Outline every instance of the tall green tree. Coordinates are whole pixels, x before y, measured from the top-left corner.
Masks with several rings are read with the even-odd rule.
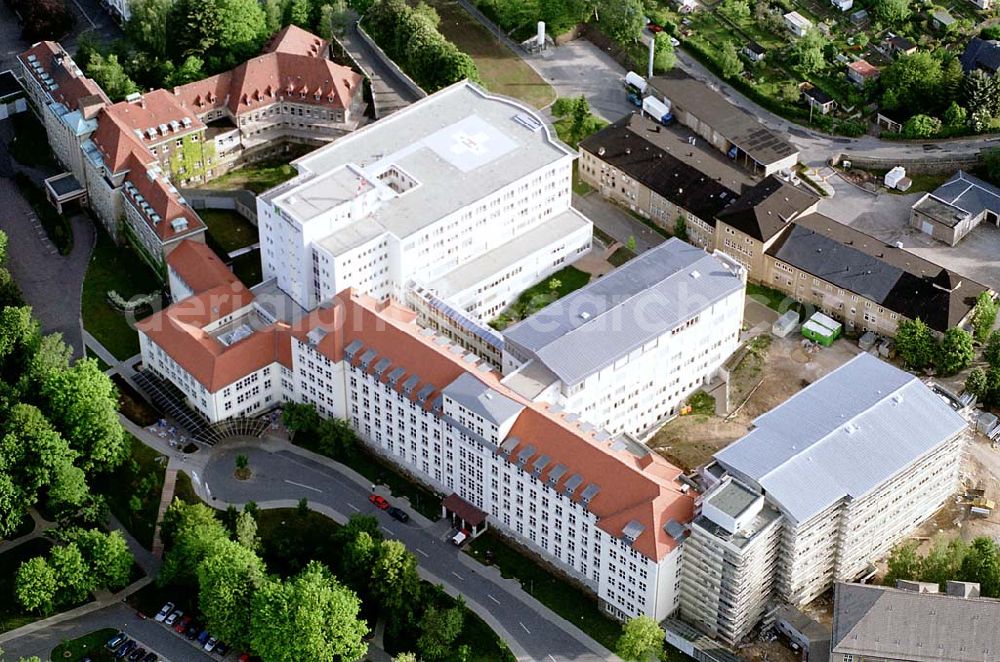
[[[720,50],[718,61],[723,77],[730,79],[737,77],[744,71],[744,64],[740,58],[733,40],[725,40]]]
[[[76,529],[67,533],[67,539],[78,547],[90,570],[95,585],[115,592],[128,585],[134,561],[134,557],[120,531],[103,532],[97,529]]]
[[[937,118],[924,114],[915,114],[904,122],[901,132],[904,138],[915,139],[929,138],[938,134],[943,123]]]
[[[194,55],[190,55],[165,78],[164,85],[169,88],[183,85],[200,80],[206,77],[204,70],[204,63],[202,59]]]
[[[301,660],[355,660],[361,658],[368,648],[363,639],[369,630],[366,623],[359,618],[360,604],[356,596],[337,582],[322,564],[313,561],[297,576],[284,582],[274,579],[267,581],[254,593],[252,609],[252,647],[262,659],[277,662],[297,662]]]
[[[93,52],[84,67],[87,73],[104,91],[112,101],[119,101],[125,99],[128,95],[138,92],[139,88],[127,74],[117,55],[113,53],[104,55],[99,52]]]
[[[413,608],[419,601],[421,587],[415,558],[400,541],[393,540],[385,540],[380,543],[376,560],[372,570],[372,591],[382,608],[394,617],[408,620],[412,618]]]
[[[911,13],[910,0],[872,0],[870,10],[873,16],[884,25],[897,27],[901,25],[910,17]]]
[[[167,31],[170,36],[168,43],[168,51],[175,61],[180,61],[191,55],[202,57],[217,45],[222,27],[218,3],[214,0],[174,0],[168,15]]]
[[[416,644],[422,660],[429,662],[449,659],[454,649],[454,643],[460,634],[464,624],[464,606],[460,603],[454,607],[446,609],[440,609],[432,605],[428,606],[420,620],[419,626],[420,634]]]
[[[156,57],[166,57],[168,48],[167,22],[174,0],[130,0],[129,5],[131,16],[125,27],[126,34],[138,48]]]
[[[801,69],[808,74],[818,71],[826,64],[823,52],[827,44],[826,38],[816,29],[810,28],[803,36],[798,38],[792,46],[791,51],[792,58]]]
[[[631,662],[645,662],[659,659],[662,653],[665,636],[665,632],[654,619],[644,615],[630,619],[623,627],[616,649],[617,654],[624,660]]]
[[[606,3],[602,6],[599,21],[603,29],[610,37],[623,44],[632,44],[638,41],[644,26],[645,11],[640,0],[618,0]]]
[[[896,336],[896,345],[898,353],[908,367],[915,370],[921,370],[932,364],[937,352],[937,344],[930,329],[919,318],[915,320],[906,320],[898,324]]]
[[[20,605],[27,611],[47,615],[52,612],[57,586],[57,580],[55,571],[49,564],[44,557],[36,557],[23,562],[19,567],[15,582],[15,594]]]
[[[900,56],[889,66],[883,70],[880,79],[883,91],[882,98],[882,105],[891,110],[910,109],[920,109],[925,113],[935,111],[934,104],[938,98],[943,76],[941,60],[928,51],[919,51],[913,54]]]
[[[205,557],[209,555],[218,543],[229,538],[228,532],[222,522],[217,519],[211,509],[203,504],[186,504],[176,498],[166,512],[161,530],[165,541],[170,543],[157,581],[165,584],[176,581],[193,585],[196,580],[196,570]]]
[[[961,567],[961,580],[971,582],[976,582],[980,584],[981,594],[985,597],[1000,597],[1000,551],[992,539],[985,537],[979,537],[974,540],[966,552]]]
[[[983,359],[992,367],[1000,367],[1000,330],[996,330],[990,332],[986,338],[983,349]]]
[[[237,542],[248,550],[255,552],[260,548],[260,540],[257,534],[257,522],[253,515],[247,511],[243,511],[237,515],[235,523],[235,532]]]
[[[369,592],[372,569],[377,558],[379,543],[366,531],[359,531],[353,540],[349,541],[343,548],[343,553],[341,559],[343,578],[348,584],[364,595]]]
[[[305,29],[310,29],[310,7],[309,0],[290,0],[287,4],[284,19],[284,24],[293,24]]]
[[[199,607],[206,620],[208,628],[219,638],[239,648],[248,647],[251,642],[252,603],[255,591],[266,581],[266,569],[263,562],[253,551],[234,541],[220,539],[197,568]]]
[[[993,326],[996,321],[998,309],[997,304],[989,292],[984,291],[978,297],[973,311],[972,320],[972,324],[974,331],[975,339],[980,342],[987,340],[991,333]]]
[[[969,333],[962,329],[954,327],[947,330],[942,339],[937,358],[937,369],[940,374],[947,376],[955,374],[970,365],[974,357],[973,338]]]
[[[921,574],[921,558],[917,551],[918,545],[916,541],[906,541],[893,548],[887,561],[888,569],[884,582],[887,586],[894,586],[898,580],[914,580]]]
[[[49,561],[55,573],[57,583],[56,598],[56,603],[63,606],[73,605],[84,601],[97,584],[78,546],[74,542],[67,545],[52,547]]]
[[[87,358],[78,361],[68,370],[52,375],[42,387],[44,406],[56,428],[62,433],[72,448],[80,454],[78,465],[86,471],[111,469],[119,465],[128,454],[129,449],[118,415],[117,391],[112,381],[98,366],[96,360]]]
[[[943,535],[939,535],[934,540],[931,548],[921,563],[920,581],[937,583],[943,591],[946,587],[947,582],[960,576],[961,568],[967,549],[966,543],[959,537],[949,541]]]
[[[654,38],[654,73],[663,73],[673,69],[676,63],[676,55],[670,37],[664,32],[658,32]]]
[[[970,371],[964,386],[965,390],[980,399],[987,393],[987,380],[985,371],[977,367]]]
[[[961,88],[961,95],[964,101],[963,105],[968,108],[974,113],[979,112],[990,118],[1000,114],[1000,83],[992,76],[979,69],[975,69],[965,74]]]

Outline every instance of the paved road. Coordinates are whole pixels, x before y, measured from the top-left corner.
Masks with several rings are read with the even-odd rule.
[[[520,659],[543,660],[594,660],[613,659],[612,655],[583,633],[526,595],[514,581],[501,579],[497,570],[482,566],[447,542],[447,523],[431,523],[410,509],[412,520],[407,524],[400,524],[374,508],[368,501],[369,489],[366,483],[350,478],[340,471],[307,456],[300,450],[266,450],[258,445],[217,448],[197,477],[195,485],[206,485],[216,507],[224,507],[225,502],[240,504],[252,500],[263,506],[278,500],[291,506],[305,496],[313,508],[343,521],[356,512],[375,514],[387,536],[400,540],[416,554],[422,574],[427,578],[463,595],[467,603],[486,619]],[[249,481],[237,481],[232,474],[237,453],[246,454],[255,476]],[[269,442],[269,448],[277,448],[274,442]]]
[[[19,192],[12,178],[13,168],[6,146],[10,131],[10,119],[0,121],[0,229],[7,233],[9,238],[9,267],[19,285],[26,300],[32,307],[45,332],[60,332],[68,345],[72,346],[75,358],[84,355],[83,332],[80,314],[82,285],[96,236],[94,227],[89,218],[81,214],[74,215],[71,219],[74,236],[73,251],[67,256],[60,256],[41,228],[31,207]]]
[[[641,253],[665,241],[664,237],[614,204],[604,199],[596,192],[592,192],[585,196],[573,195],[572,206],[593,222],[596,227],[622,244],[627,244],[629,239],[634,237],[636,244],[636,250]]]
[[[374,50],[362,38],[359,34],[356,21],[351,21],[348,32],[339,38],[340,43],[371,80],[372,93],[378,117],[383,117],[420,99],[394,70],[385,64]]]

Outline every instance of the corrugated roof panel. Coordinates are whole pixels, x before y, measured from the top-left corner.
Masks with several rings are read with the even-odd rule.
[[[764,489],[772,501],[797,522],[806,521],[845,497],[860,498],[967,427],[967,421],[917,378],[867,354],[862,354],[803,390],[778,407],[756,419],[752,431],[714,456],[725,469],[746,477]]]

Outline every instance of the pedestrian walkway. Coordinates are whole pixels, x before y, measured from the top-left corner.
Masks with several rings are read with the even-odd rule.
[[[28,541],[42,536],[50,529],[56,527],[55,523],[45,520],[34,507],[29,509],[29,515],[33,520],[35,525],[32,532],[11,540],[4,540],[0,541],[0,554],[7,552]]]
[[[162,559],[163,551],[163,544],[161,538],[161,524],[166,511],[173,499],[176,484],[177,474],[177,468],[171,468],[168,462],[168,466],[165,476],[163,488],[161,494],[161,499],[158,510],[152,545],[152,553],[157,559]]]

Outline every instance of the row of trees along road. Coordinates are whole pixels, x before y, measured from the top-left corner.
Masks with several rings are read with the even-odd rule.
[[[266,662],[329,659],[356,660],[364,656],[369,626],[361,616],[362,610],[387,621],[386,639],[414,642],[421,661],[468,659],[468,647],[454,645],[463,627],[465,609],[460,600],[448,607],[441,589],[420,582],[416,558],[398,541],[383,539],[375,517],[356,515],[334,534],[335,557],[326,559],[330,564],[308,559],[312,550],[299,548],[295,535],[263,545],[257,536],[256,507],[250,504],[243,512],[230,511],[223,522],[205,504],[187,505],[176,499],[164,517],[163,534],[168,549],[158,582],[194,590],[209,631],[236,647],[251,650]],[[264,554],[286,571],[284,575],[269,569]],[[303,500],[296,517],[308,517],[308,506]]]

